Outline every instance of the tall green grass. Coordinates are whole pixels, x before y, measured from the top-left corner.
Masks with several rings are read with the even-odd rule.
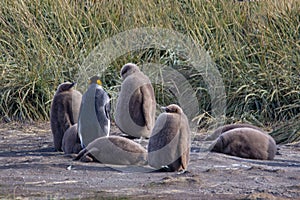
[[[226,122],[247,121],[261,126],[272,125],[293,119],[300,112],[300,37],[299,33],[300,11],[300,3],[296,0],[283,0],[250,2],[189,0],[145,1],[122,0],[110,1],[71,1],[67,0],[21,1],[2,0],[0,4],[0,94],[0,116],[6,116],[16,120],[48,120],[51,101],[57,87],[62,81],[72,81],[84,59],[100,42],[120,32],[139,27],[159,27],[177,31],[191,38],[208,52],[217,66],[222,76],[226,88],[227,100]],[[154,62],[168,65],[183,73],[197,92],[201,112],[194,118],[199,121],[199,126],[203,127],[212,120],[210,99],[201,76],[197,76],[193,70],[189,70],[189,65],[180,56],[171,54],[172,50],[164,52],[153,49],[148,49],[137,52],[131,52],[113,61],[103,76],[104,80],[104,86],[112,96],[116,98],[116,89],[120,85],[119,74],[120,67],[125,63],[132,62],[141,63]],[[166,104],[176,101],[170,92],[158,85],[155,89],[159,104]]]

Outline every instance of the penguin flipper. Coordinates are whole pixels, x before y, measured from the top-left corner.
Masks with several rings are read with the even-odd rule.
[[[110,113],[111,107],[110,102],[109,102],[105,104],[104,108],[105,114],[107,119],[110,119]]]
[[[79,160],[86,154],[87,150],[85,147],[84,149],[79,152],[77,156],[72,160],[76,161]]]
[[[110,99],[108,95],[103,89],[102,87],[100,88],[96,88],[95,95],[95,109],[97,120],[100,126],[102,131],[106,133],[104,134],[108,134],[110,130],[109,131],[110,119]]]
[[[148,130],[151,130],[154,124],[152,112],[155,110],[155,105],[153,102],[153,93],[152,86],[151,84],[148,84],[141,86],[142,100],[142,105],[143,113],[146,125]]]

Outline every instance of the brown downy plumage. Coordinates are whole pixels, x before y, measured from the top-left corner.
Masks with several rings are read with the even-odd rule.
[[[147,151],[139,144],[129,139],[123,137],[117,136],[109,136],[107,137],[102,137],[97,139],[92,142],[85,148],[80,152],[74,160],[80,160],[85,162],[89,162],[93,161],[98,162],[105,164],[124,165],[147,165]]]
[[[273,160],[275,156],[277,149],[276,144],[273,138],[264,132],[256,129],[243,127],[245,128],[237,128],[229,130],[221,134],[214,142],[211,148],[211,152],[217,152],[239,157],[252,159],[269,160]]]
[[[51,105],[50,118],[51,128],[53,135],[54,144],[55,150],[60,151],[62,150],[62,142],[63,136],[66,130],[71,126],[76,123],[77,124],[80,107],[82,96],[79,91],[73,89],[74,83],[66,82],[59,85],[57,90],[55,94]]]
[[[221,126],[214,130],[214,132],[210,135],[205,138],[205,140],[214,140],[218,137],[223,133],[230,130],[237,128],[252,128],[258,130],[262,132],[266,132],[264,131],[260,128],[256,126],[249,124],[241,123],[239,124],[229,124]]]
[[[183,172],[187,170],[188,165],[189,161],[190,147],[190,131],[188,119],[179,106],[174,104],[168,106],[163,108],[165,112],[160,114],[156,122],[149,140],[148,149],[148,159],[149,165],[157,169],[161,169],[163,168],[167,171],[179,171]]]
[[[149,138],[155,122],[156,103],[155,98],[154,91],[150,81],[148,77],[142,73],[136,65],[131,63],[128,63],[122,67],[121,72],[121,76],[123,80],[121,87],[121,90],[118,97],[116,110],[115,114],[115,118],[116,124],[120,129],[124,133],[131,136],[136,137],[142,137]]]
[[[76,154],[80,152],[82,148],[81,147],[80,139],[79,138],[77,128],[77,123],[68,128],[64,134],[62,141],[62,149],[65,154]]]

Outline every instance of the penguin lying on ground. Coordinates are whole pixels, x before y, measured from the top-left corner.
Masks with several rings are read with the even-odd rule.
[[[90,162],[94,161],[99,162],[104,164],[125,165],[147,165],[147,151],[139,144],[129,139],[123,137],[117,136],[110,136],[98,138],[92,142],[85,148],[81,151],[79,153],[74,160],[80,160],[84,162]]]
[[[222,153],[230,155],[239,157],[252,159],[269,160],[273,160],[277,151],[277,147],[275,141],[271,136],[266,133],[256,129],[252,128],[244,127],[236,128],[223,132],[213,143],[211,147],[211,151],[214,152]]]
[[[252,128],[258,130],[262,132],[266,132],[264,131],[260,128],[256,126],[250,124],[242,123],[238,124],[238,123],[236,124],[229,124],[221,126],[214,130],[215,131],[204,139],[207,140],[214,140],[218,137],[224,132],[237,128]]]

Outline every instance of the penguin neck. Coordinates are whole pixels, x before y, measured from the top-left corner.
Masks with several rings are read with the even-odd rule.
[[[102,88],[102,86],[95,83],[93,83],[89,85],[89,88],[100,88],[98,87]]]

